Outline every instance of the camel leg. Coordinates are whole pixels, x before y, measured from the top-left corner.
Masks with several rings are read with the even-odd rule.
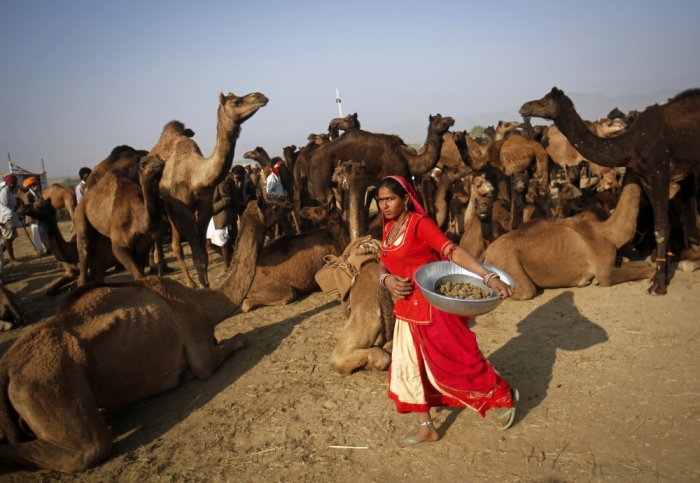
[[[153,235],[154,246],[155,248],[154,255],[156,266],[157,266],[158,276],[164,276],[165,272],[165,259],[163,245],[163,223],[161,223],[160,226]]]
[[[256,272],[254,280],[246,298],[243,303],[241,309],[244,312],[248,312],[262,306],[281,305],[285,305],[293,301],[297,298],[296,290],[291,286],[272,278],[258,270]]]
[[[33,398],[28,395],[36,391],[27,391],[15,380],[11,380],[8,391],[12,404],[18,411],[20,417],[38,438],[34,441],[0,445],[0,460],[65,472],[74,472],[83,471],[109,456],[112,443],[112,436],[96,405],[87,382],[82,378],[48,377],[48,381],[62,380],[61,391],[57,392],[52,388],[45,388],[46,394],[52,394],[51,398]],[[38,381],[25,381],[35,389],[43,385]],[[73,373],[79,373],[79,368],[73,368]],[[61,364],[62,370],[69,364]]]
[[[667,292],[668,274],[668,263],[666,259],[667,249],[669,242],[668,237],[670,232],[668,214],[669,178],[668,171],[661,170],[656,176],[650,179],[651,199],[654,212],[654,221],[656,246],[656,270],[647,293],[654,295],[665,295]]]
[[[245,347],[247,342],[245,335],[241,334],[237,334],[230,338],[217,341],[209,331],[196,332],[191,331],[185,345],[185,350],[189,366],[195,376],[201,380],[207,380],[213,373],[223,362],[227,358],[234,352]]]
[[[382,315],[379,310],[366,311],[356,308],[346,323],[335,345],[331,358],[331,366],[338,372],[342,374],[349,374],[358,369],[363,368],[377,370],[386,370],[391,362],[391,355],[380,347],[373,347],[374,343],[381,334],[383,329],[382,320]]]
[[[519,253],[516,247],[511,243],[500,245],[498,252],[486,252],[487,256],[484,260],[485,263],[494,266],[503,270],[511,276],[515,285],[515,290],[514,294],[511,298],[514,300],[528,300],[533,298],[537,295],[536,287],[532,280],[523,268],[519,258]]]
[[[49,287],[46,292],[46,296],[55,296],[60,294],[62,288],[76,280],[78,274],[72,273],[66,273]]]
[[[656,270],[653,266],[649,266],[646,261],[632,262],[625,262],[619,268],[613,267],[614,259],[606,261],[606,267],[600,271],[596,271],[595,275],[600,285],[606,287],[626,282],[653,277]]]
[[[127,247],[115,244],[112,244],[112,249],[114,254],[117,259],[131,274],[135,279],[139,279],[144,277],[143,268],[137,264],[134,259],[130,249]]]
[[[697,221],[697,200],[695,190],[695,177],[700,175],[696,174],[688,176],[680,182],[681,190],[682,211],[681,213],[685,242],[686,251],[691,253],[700,251],[700,232]]]
[[[76,240],[79,257],[79,274],[77,283],[79,287],[88,282],[88,265],[93,257],[94,249],[94,238],[98,235],[88,223],[86,218],[82,225],[84,229],[77,233]]]
[[[188,287],[195,288],[197,287],[194,281],[188,272],[184,257],[181,241],[181,234],[178,219],[173,206],[169,203],[165,203],[166,211],[171,224],[171,229],[172,235],[171,246],[180,267],[186,283]],[[190,216],[186,220],[187,223],[194,223],[194,219]]]

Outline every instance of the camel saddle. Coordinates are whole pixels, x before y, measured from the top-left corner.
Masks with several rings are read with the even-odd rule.
[[[379,260],[379,254],[381,247],[381,242],[368,236],[358,239],[348,245],[341,256],[328,255],[324,257],[326,264],[315,274],[315,279],[322,291],[337,300],[344,302],[348,299],[350,291],[363,264],[370,260]]]

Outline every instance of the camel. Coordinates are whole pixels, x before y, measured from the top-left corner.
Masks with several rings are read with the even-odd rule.
[[[329,136],[325,133],[321,134],[310,134],[308,137],[308,144],[300,149],[294,168],[293,174],[294,178],[295,188],[294,202],[296,212],[300,211],[304,206],[310,206],[312,200],[309,194],[308,179],[308,165],[317,149],[321,146],[329,142]]]
[[[262,306],[285,305],[297,299],[297,297],[315,290],[318,286],[314,277],[315,273],[323,267],[324,262],[323,257],[329,254],[340,255],[350,241],[343,225],[342,218],[333,202],[319,207],[306,207],[301,212],[301,216],[320,224],[324,227],[298,235],[285,235],[269,242],[263,247],[255,273],[255,277],[249,292],[241,307],[243,312],[248,312]]]
[[[625,114],[616,107],[606,116],[611,120],[618,119],[622,120],[629,127],[636,119],[639,114],[638,110],[632,110]]]
[[[340,136],[339,130],[347,131],[355,129],[360,129],[360,123],[357,118],[357,113],[353,113],[355,114],[345,116],[344,118],[335,118],[330,121],[328,129],[328,135],[330,140],[334,140]]]
[[[350,314],[338,338],[331,357],[331,366],[338,372],[342,374],[349,374],[359,369],[386,370],[391,362],[390,350],[388,346],[392,340],[395,321],[393,310],[394,303],[388,291],[377,283],[379,277],[378,262],[374,261],[368,261],[363,264],[350,292],[349,301]]]
[[[165,164],[158,156],[145,156],[139,159],[139,185],[112,171],[107,173],[87,192],[76,210],[75,225],[76,227],[80,274],[78,278],[78,287],[87,283],[87,272],[88,264],[94,257],[99,260],[104,260],[104,253],[95,253],[96,233],[111,240],[113,254],[135,279],[143,277],[144,257],[147,257],[152,244],[154,233],[159,229],[162,216],[162,205],[159,196],[159,187]],[[103,282],[104,272],[102,268],[97,268],[93,278],[98,282]],[[97,267],[104,267],[104,262],[96,261]]]
[[[656,270],[647,293],[660,295],[667,294],[668,264],[666,258],[670,232],[668,212],[669,184],[700,170],[700,88],[682,92],[666,104],[651,106],[641,113],[624,134],[610,138],[600,138],[589,130],[576,111],[572,101],[560,90],[555,87],[542,99],[525,103],[520,110],[521,115],[540,117],[552,120],[573,146],[587,159],[595,159],[597,164],[610,168],[624,166],[633,170],[640,178],[653,206],[656,244]],[[693,240],[692,245],[700,245],[700,240]],[[695,195],[687,194],[688,202]]]
[[[294,144],[283,148],[283,157],[285,161],[286,166],[293,176],[294,168],[299,152]]]
[[[268,174],[267,170],[277,162],[280,158],[276,157],[271,159],[265,149],[259,146],[253,150],[246,152],[243,157],[249,159],[256,161],[261,165],[264,171]],[[294,182],[292,169],[283,162],[280,171],[280,180],[291,201],[294,196]]]
[[[379,180],[385,176],[398,174],[408,178],[412,175],[421,175],[434,168],[439,158],[443,140],[443,136],[454,123],[453,118],[437,115],[429,117],[428,132],[425,151],[421,154],[414,154],[410,152],[407,145],[397,136],[370,132],[359,129],[348,131],[342,136],[320,147],[313,156],[308,166],[309,188],[312,198],[321,203],[325,203],[334,196],[332,188],[332,174],[339,161],[357,160],[364,161],[368,179]]]
[[[367,187],[373,180],[368,176],[366,167],[363,162],[347,161],[339,164],[333,174],[333,181],[341,189],[348,193],[347,199],[348,203],[345,209],[347,216],[347,221],[349,229],[350,241],[354,241],[367,233],[367,220],[368,216],[367,205],[365,199],[367,195]],[[307,210],[307,218],[314,219],[310,215],[311,210]]]
[[[138,182],[139,172],[139,161],[141,157],[148,155],[148,152],[144,150],[137,150],[127,145],[116,146],[111,152],[110,155],[93,168],[86,182],[85,187],[86,192],[91,188],[107,173],[113,169],[117,169],[121,171],[122,175],[135,182]]]
[[[0,282],[0,332],[4,331],[8,331],[24,325],[26,321],[24,316],[25,310],[25,305],[21,298]]]
[[[482,255],[485,249],[494,239],[495,232],[492,226],[492,207],[493,201],[492,197],[493,187],[489,181],[483,176],[474,175],[471,180],[470,199],[464,214],[464,230],[459,243],[459,246],[467,250],[477,259]]]
[[[233,352],[247,345],[243,334],[217,341],[214,334],[216,325],[236,313],[252,282],[264,232],[263,214],[255,203],[249,203],[242,216],[240,232],[231,270],[218,290],[195,290],[168,278],[150,277],[119,284],[94,285],[82,287],[65,298],[53,318],[21,336],[0,360],[0,430],[5,444],[0,444],[0,461],[32,466],[65,472],[83,471],[110,456],[113,438],[98,409],[120,406],[176,387],[185,371],[190,369],[198,379],[207,379]]]
[[[75,190],[71,188],[65,187],[55,183],[53,183],[46,189],[42,191],[42,198],[46,199],[50,199],[52,205],[55,210],[66,209],[68,212],[72,220],[74,215],[74,211],[77,204]],[[73,231],[73,224],[71,224],[71,231]]]
[[[196,142],[188,136],[189,132],[179,121],[172,121],[166,125],[157,144],[148,154],[159,156],[166,164],[160,184],[160,196],[165,202],[166,211],[172,226],[172,247],[189,287],[197,286],[188,273],[181,244],[181,237],[185,236],[190,246],[193,262],[201,286],[208,286],[207,266],[208,262],[205,245],[206,232],[213,210],[213,196],[216,186],[224,180],[232,166],[236,142],[240,133],[241,125],[269,101],[262,93],[253,93],[240,97],[230,93],[225,96],[219,92],[219,102],[217,114],[217,138],[214,151],[209,158],[204,158]],[[162,247],[158,245],[158,254],[161,261]]]
[[[564,181],[555,183],[555,187],[557,188],[557,204],[555,212],[553,216],[555,218],[565,218],[571,215],[572,209],[576,209],[580,210],[583,208],[580,205],[582,194],[581,190],[569,181]],[[579,206],[575,207],[573,206],[578,200]]]
[[[645,262],[627,262],[617,269],[615,265],[617,250],[634,236],[641,189],[631,174],[621,196],[617,208],[611,217],[603,222],[596,222],[585,218],[575,217],[560,219],[535,219],[497,239],[485,251],[483,261],[506,271],[514,280],[516,289],[513,300],[527,300],[536,296],[536,287],[553,288],[587,286],[595,276],[601,287],[651,277],[656,269]]]
[[[462,165],[462,167],[456,168],[444,167],[441,172],[437,183],[437,190],[434,197],[435,215],[435,221],[440,228],[443,228],[448,217],[448,192],[454,182],[465,177],[471,173],[471,169],[466,165]]]
[[[51,249],[51,252],[60,263],[64,270],[64,275],[51,285],[46,291],[46,295],[51,296],[59,295],[63,289],[77,279],[79,274],[79,258],[75,234],[69,242],[65,240],[58,226],[56,212],[49,199],[42,199],[33,203],[21,205],[17,212],[21,215],[27,215],[39,221],[42,243]],[[103,250],[105,258],[104,263],[105,269],[115,267],[118,263],[112,252],[110,240],[104,240]]]

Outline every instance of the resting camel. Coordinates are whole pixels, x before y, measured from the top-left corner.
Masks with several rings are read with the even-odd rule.
[[[92,259],[96,258],[96,267],[93,279],[98,282],[103,282],[105,252],[96,253],[97,233],[110,239],[114,256],[130,273],[136,279],[144,276],[143,270],[153,241],[153,235],[159,229],[162,216],[162,205],[159,196],[159,186],[165,165],[158,156],[145,156],[139,159],[139,185],[112,171],[105,174],[84,196],[77,208],[75,220],[80,272],[77,284],[82,287],[87,281],[87,273],[88,265]]]
[[[521,115],[551,119],[574,147],[587,159],[595,159],[597,164],[607,167],[625,166],[633,170],[640,178],[653,206],[656,244],[656,270],[647,293],[660,295],[667,294],[668,264],[666,258],[670,232],[668,213],[669,199],[669,184],[673,181],[679,181],[691,174],[700,170],[700,89],[687,90],[665,104],[651,106],[641,113],[626,132],[616,137],[602,139],[591,132],[577,113],[570,98],[556,87],[542,99],[525,103],[520,110]],[[690,232],[697,232],[696,221],[688,216],[684,228],[689,239]],[[690,240],[690,249],[700,244],[700,240]],[[690,202],[695,195],[686,192],[686,199]]]
[[[379,180],[385,176],[398,174],[408,178],[412,175],[421,175],[432,169],[438,161],[443,141],[443,135],[454,123],[454,119],[437,114],[429,117],[428,133],[426,143],[426,150],[420,155],[412,153],[402,139],[397,136],[370,132],[359,129],[348,131],[342,136],[320,147],[314,155],[308,167],[309,185],[311,196],[320,203],[325,203],[334,196],[331,179],[338,162],[351,160],[364,161],[368,177],[373,180]]]
[[[349,374],[358,369],[386,370],[391,362],[390,348],[386,345],[392,341],[395,321],[393,313],[393,302],[388,290],[380,286],[377,282],[379,277],[378,262],[374,261],[369,261],[364,263],[350,292],[349,300],[350,314],[348,319],[339,335],[331,357],[331,366],[341,374]]]
[[[340,136],[339,130],[346,131],[356,129],[360,129],[360,123],[357,117],[357,113],[353,113],[355,114],[350,114],[342,118],[335,118],[330,121],[328,129],[328,135],[330,140],[334,140]]]
[[[259,93],[252,93],[242,97],[230,93],[225,96],[219,92],[219,102],[217,114],[217,137],[214,151],[209,158],[204,158],[197,143],[188,136],[189,132],[179,121],[170,122],[165,127],[158,142],[149,154],[159,156],[166,164],[160,184],[160,196],[165,202],[166,211],[172,226],[172,247],[189,287],[197,286],[188,273],[181,244],[183,234],[188,241],[192,254],[192,259],[201,286],[208,286],[207,266],[208,262],[205,244],[207,227],[213,211],[213,197],[216,186],[224,180],[232,166],[236,142],[240,133],[241,125],[269,101],[266,96]],[[159,247],[159,256],[163,250]]]
[[[247,312],[263,306],[276,305],[285,305],[297,299],[298,296],[308,293],[318,288],[314,275],[324,266],[323,256],[330,254],[340,255],[348,244],[349,239],[344,227],[341,216],[333,203],[317,207],[306,207],[300,214],[325,227],[297,235],[285,235],[269,242],[263,247],[255,273],[255,278],[248,294],[241,307],[242,311]]]
[[[615,267],[617,250],[634,236],[641,190],[630,174],[630,179],[624,188],[616,210],[608,220],[601,223],[578,217],[559,219],[535,219],[499,238],[488,247],[483,256],[484,262],[504,270],[514,279],[516,289],[513,300],[527,300],[536,296],[536,288],[584,287],[595,277],[603,287],[653,276],[655,269],[644,262],[626,262],[619,268]]]
[[[237,249],[233,256],[232,269],[218,290],[194,290],[168,278],[150,277],[119,284],[93,285],[80,288],[65,298],[53,318],[21,336],[0,360],[0,430],[5,444],[0,444],[0,461],[33,466],[64,472],[82,471],[109,457],[113,438],[98,409],[120,406],[176,387],[184,371],[190,369],[199,379],[206,379],[235,351],[247,345],[243,334],[217,341],[214,334],[216,325],[235,314],[251,285],[264,232],[263,215],[255,203],[249,203],[242,217]]]
[[[42,191],[42,198],[46,199],[50,199],[51,204],[55,210],[66,209],[69,213],[72,221],[75,209],[77,204],[75,190],[71,188],[65,187],[55,183],[53,183],[46,189]],[[73,231],[73,222],[71,225],[71,231]]]
[[[40,231],[43,245],[51,249],[51,253],[61,264],[64,270],[64,275],[50,286],[46,291],[46,295],[53,296],[60,294],[63,288],[77,279],[79,274],[79,259],[76,238],[75,234],[69,242],[65,240],[58,226],[56,212],[49,199],[41,199],[36,202],[22,205],[17,211],[19,215],[27,215],[39,221]],[[112,253],[110,240],[105,239],[102,248],[106,257],[104,263],[106,269],[116,266],[118,262]]]
[[[25,324],[24,311],[25,313],[25,305],[19,296],[0,283],[0,332],[14,329]]]

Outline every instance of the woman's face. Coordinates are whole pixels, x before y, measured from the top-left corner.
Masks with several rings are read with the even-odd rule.
[[[405,210],[405,204],[408,200],[408,193],[403,198],[386,187],[380,187],[378,191],[378,198],[377,196],[378,208],[386,220],[396,220]]]

